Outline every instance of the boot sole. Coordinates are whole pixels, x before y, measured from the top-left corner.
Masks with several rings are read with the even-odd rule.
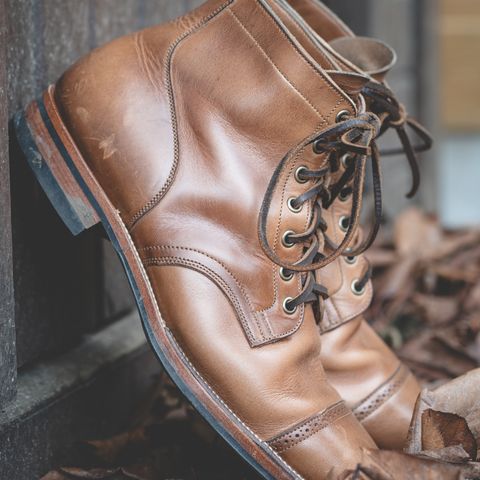
[[[14,123],[20,145],[34,174],[56,211],[74,236],[101,222],[121,261],[134,294],[145,334],[161,364],[181,391],[194,407],[234,450],[266,479],[302,479],[268,445],[259,438],[238,418],[209,386],[188,360],[162,318],[147,275],[128,231],[118,212],[110,202],[84,160],[63,122],[54,101],[54,86],[50,86],[40,99],[34,101],[22,112],[15,114]]]

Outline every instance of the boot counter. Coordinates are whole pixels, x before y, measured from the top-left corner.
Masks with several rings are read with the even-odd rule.
[[[171,172],[174,159],[174,140],[169,98],[164,85],[163,59],[158,50],[154,53],[145,40],[145,31],[120,39],[92,52],[80,60],[62,76],[55,86],[55,100],[65,125],[84,159],[113,204],[120,212],[127,225],[135,215],[165,183]]]

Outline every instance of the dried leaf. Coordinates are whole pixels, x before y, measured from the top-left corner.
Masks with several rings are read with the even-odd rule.
[[[400,214],[394,226],[394,243],[398,252],[402,257],[425,258],[429,258],[433,250],[441,243],[443,235],[437,221],[431,217],[428,216],[416,208],[409,208]]]
[[[388,267],[396,263],[399,259],[398,253],[394,250],[385,248],[372,248],[366,252],[366,257],[373,268],[383,268]]]
[[[480,369],[476,369],[461,377],[438,387],[434,390],[424,389],[418,399],[415,408],[409,433],[407,453],[418,454],[425,449],[433,449],[428,446],[424,446],[423,441],[426,435],[423,431],[423,413],[429,409],[454,414],[463,418],[477,445],[480,439]],[[476,459],[477,449],[475,445],[475,453],[471,440],[456,437],[458,441],[465,449],[472,459]],[[455,442],[448,441],[452,446]]]
[[[441,449],[433,450],[425,450],[421,452],[421,456],[450,463],[461,464],[469,463],[471,458],[470,454],[467,453],[464,448],[460,445],[456,445],[454,446],[446,447]]]
[[[433,460],[411,456],[400,452],[382,451],[365,451],[360,465],[356,471],[349,472],[341,478],[347,480],[367,479],[372,480],[461,480],[465,478],[462,467],[457,465],[451,465]]]
[[[441,297],[433,295],[429,295],[420,293],[415,293],[412,298],[413,302],[422,310],[425,320],[432,325],[437,325],[449,323],[457,316],[459,309],[458,301],[455,296],[447,297]]]
[[[464,418],[452,413],[438,411],[430,409],[426,409],[422,414],[422,451],[431,451],[446,449],[444,448],[460,445],[468,454],[471,460],[476,460],[477,450],[477,443]]]
[[[480,282],[476,283],[469,292],[467,297],[464,303],[464,309],[467,311],[476,311],[480,310]]]
[[[40,480],[68,480],[66,476],[60,472],[56,471],[51,471],[41,478]]]

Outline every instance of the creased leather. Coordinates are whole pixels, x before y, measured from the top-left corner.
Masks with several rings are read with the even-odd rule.
[[[296,214],[287,207],[288,198],[301,194],[304,187],[295,180],[294,171],[299,164],[317,168],[324,159],[302,144],[319,130],[335,123],[340,110],[355,112],[359,103],[345,92],[287,29],[266,0],[210,1],[180,19],[127,36],[96,50],[73,66],[57,84],[56,97],[65,123],[90,169],[129,229],[134,244],[144,264],[162,317],[180,349],[198,374],[240,420],[265,441],[341,401],[338,393],[327,383],[321,360],[321,341],[311,305],[302,306],[291,316],[284,311],[283,302],[301,291],[301,274],[289,281],[281,280],[278,265],[269,260],[260,246],[258,227],[262,203],[272,176],[282,160],[289,164],[274,194],[266,232],[277,253],[292,263],[302,256],[302,246],[287,248],[280,240],[285,230],[304,230],[312,210],[309,204]],[[373,441],[351,413],[281,455],[303,478],[322,479],[334,468],[338,473],[357,464],[361,448],[375,448]]]

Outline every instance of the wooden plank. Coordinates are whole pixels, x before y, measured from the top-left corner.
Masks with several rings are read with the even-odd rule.
[[[464,14],[468,15],[472,14],[474,15],[478,14],[479,4],[478,0],[439,0],[439,4],[442,14]]]
[[[6,13],[4,0],[0,0],[0,407],[15,395],[16,367],[14,312],[11,229],[10,220],[10,181],[8,155],[8,117],[6,95],[7,89],[6,54],[5,48],[6,42]]]
[[[462,132],[480,132],[480,119],[478,115],[480,108],[480,99],[478,93],[478,86],[480,82],[480,71],[477,60],[480,49],[480,3],[460,2],[453,3],[449,1],[443,1],[440,19],[440,69],[441,89],[440,93],[442,126],[450,130]]]

